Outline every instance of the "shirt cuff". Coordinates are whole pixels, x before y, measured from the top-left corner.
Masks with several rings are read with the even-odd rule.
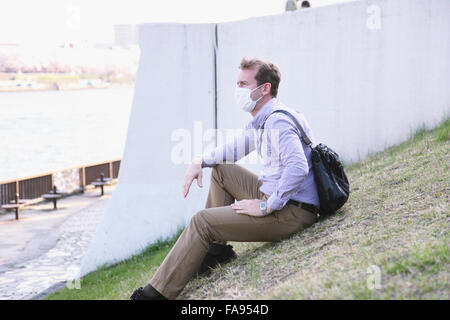
[[[284,201],[277,197],[274,191],[271,195],[267,200],[267,206],[274,210],[281,210],[284,206],[287,201]]]
[[[214,158],[210,155],[203,155],[202,158],[201,166],[202,168],[209,167],[214,167],[216,164],[216,162]]]

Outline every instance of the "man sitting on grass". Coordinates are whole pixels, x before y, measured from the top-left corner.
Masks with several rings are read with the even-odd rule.
[[[222,263],[237,257],[231,247],[226,245],[227,241],[262,242],[280,241],[312,225],[317,219],[319,200],[311,163],[311,150],[300,137],[300,132],[292,121],[287,115],[280,113],[270,114],[275,110],[286,110],[296,117],[310,139],[314,143],[313,135],[304,115],[284,106],[276,99],[280,80],[280,70],[274,63],[256,58],[252,59],[243,58],[240,65],[235,95],[238,106],[243,110],[252,114],[253,118],[247,125],[243,133],[232,142],[216,148],[211,152],[193,160],[186,172],[182,185],[183,194],[185,198],[194,179],[202,188],[202,167],[212,167],[211,182],[205,208],[194,215],[163,262],[147,285],[134,291],[130,299],[175,299],[195,274],[201,274],[218,263]],[[263,168],[259,176],[241,166],[233,163],[256,149],[263,160]],[[263,155],[261,150],[267,150],[268,156]],[[259,135],[260,130],[264,123],[264,131]]]

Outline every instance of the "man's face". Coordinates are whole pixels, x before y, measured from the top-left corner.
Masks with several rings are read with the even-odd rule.
[[[254,89],[258,86],[256,81],[255,76],[257,73],[257,68],[253,68],[251,69],[240,69],[237,80],[237,86],[244,88]],[[259,90],[256,90],[252,92],[251,98],[255,100],[259,94],[255,92]],[[255,97],[252,96],[255,95]]]
[[[258,70],[255,68],[251,68],[253,69],[240,69],[237,80],[237,85],[240,87],[248,88],[253,89],[257,87],[257,80],[256,82],[255,76]]]

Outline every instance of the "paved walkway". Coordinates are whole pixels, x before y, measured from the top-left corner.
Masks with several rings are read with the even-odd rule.
[[[0,213],[0,300],[23,299],[37,299],[41,298],[53,290],[68,284],[76,288],[77,282],[71,280],[77,277],[81,260],[85,253],[95,231],[96,227],[104,212],[115,186],[105,187],[105,194],[102,198],[98,189],[58,200],[58,210],[54,211],[52,202],[44,202],[20,211],[20,220],[15,220],[14,212]]]

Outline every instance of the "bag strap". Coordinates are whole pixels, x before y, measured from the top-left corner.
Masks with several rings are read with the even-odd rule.
[[[267,117],[265,121],[267,121],[268,117],[273,114],[279,112],[277,113],[282,113],[290,117],[300,131],[302,137],[305,142],[305,144],[311,148],[312,150],[312,143],[308,136],[306,134],[301,126],[295,117],[289,112],[285,110],[275,110]],[[264,129],[265,122],[264,122],[261,128],[262,129]]]

